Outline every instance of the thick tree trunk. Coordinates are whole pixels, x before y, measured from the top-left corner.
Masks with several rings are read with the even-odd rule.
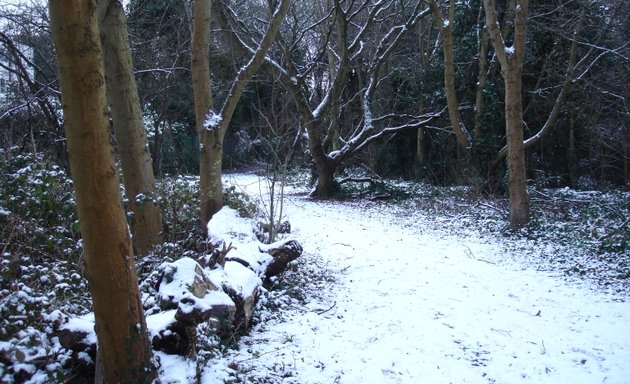
[[[318,178],[314,192],[314,196],[320,198],[324,199],[331,198],[337,191],[337,184],[334,178],[335,170],[336,172],[336,166],[329,161],[325,161],[317,164]]]
[[[134,214],[132,222],[133,242],[135,249],[142,254],[148,252],[153,246],[162,242],[161,232],[162,226],[159,208],[154,202],[155,184],[152,162],[147,139],[133,70],[126,23],[122,3],[116,0],[98,0],[106,84],[108,99],[110,104],[114,130],[116,134],[126,193],[129,200],[129,207]]]
[[[157,372],[152,362],[152,352],[149,342],[134,263],[132,245],[121,200],[108,129],[104,74],[97,16],[96,0],[50,0],[49,4],[52,30],[58,57],[65,125],[72,176],[74,181],[83,245],[83,253],[90,290],[92,295],[99,349],[105,381],[109,383],[150,383],[156,378]]]

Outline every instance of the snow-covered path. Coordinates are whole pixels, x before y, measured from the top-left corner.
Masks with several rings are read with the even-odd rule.
[[[208,368],[203,382],[221,382],[228,377],[230,363],[241,371],[254,370],[257,376],[277,377],[277,382],[297,383],[630,383],[630,303],[610,302],[606,296],[548,274],[515,267],[516,263],[502,263],[503,259],[516,259],[519,255],[504,255],[500,243],[473,237],[461,237],[424,227],[422,213],[411,213],[403,217],[376,204],[367,207],[356,204],[314,201],[291,195],[286,209],[296,237],[301,241],[306,253],[323,263],[337,278],[307,305],[288,310],[281,321],[272,320],[262,324],[240,343],[244,346]],[[258,188],[240,178],[239,183],[255,194]]]

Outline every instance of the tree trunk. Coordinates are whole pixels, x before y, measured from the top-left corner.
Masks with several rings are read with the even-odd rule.
[[[325,161],[321,163],[317,163],[318,171],[318,178],[315,190],[315,196],[319,198],[325,199],[329,198],[333,196],[337,190],[337,185],[334,178],[334,174],[336,170],[336,166],[329,161]]]
[[[416,146],[416,160],[419,165],[426,165],[428,161],[428,158],[425,127],[420,127],[417,129]],[[424,96],[421,96],[419,102],[418,111],[420,114],[424,113],[425,107],[425,100]]]
[[[436,24],[441,33],[444,61],[444,78],[445,88],[449,118],[458,143],[464,148],[468,148],[472,145],[472,140],[468,132],[461,119],[459,112],[459,106],[456,94],[455,73],[452,32],[454,24],[454,1],[449,2],[448,18],[445,19],[441,7],[437,4],[437,0],[430,0],[429,2],[434,18]]]
[[[525,152],[523,144],[523,132],[521,82],[521,72],[512,68],[505,75],[505,100],[506,130],[508,150],[508,167],[509,187],[510,209],[510,224],[513,229],[519,228],[528,224],[529,220],[529,197],[527,192],[526,175]]]
[[[210,20],[212,3],[208,0],[194,2],[192,48],[192,69],[195,106],[196,124],[200,139],[200,177],[201,221],[204,228],[211,217],[223,207],[223,197],[221,185],[221,165],[223,140],[239,100],[247,84],[263,63],[267,52],[273,42],[283,20],[291,4],[291,0],[283,0],[274,7],[270,4],[272,14],[268,27],[251,59],[241,68],[233,82],[219,113],[215,113],[212,109],[212,100],[209,70],[209,44]]]
[[[126,193],[129,200],[129,207],[134,214],[132,222],[133,242],[135,249],[141,254],[147,253],[153,246],[162,242],[161,232],[162,226],[159,208],[154,202],[155,186],[155,178],[139,100],[137,88],[134,76],[125,17],[121,2],[116,0],[98,0],[99,12],[107,94],[111,109],[114,130],[116,134]]]
[[[570,186],[574,189],[576,182],[576,161],[575,138],[575,118],[571,116],[570,120],[568,144],[567,161],[568,174]]]
[[[200,153],[199,157],[200,171],[200,187],[201,225],[204,229],[212,215],[222,208],[221,171],[221,161],[222,155],[221,142],[217,136],[220,132],[205,130],[204,123],[207,116],[212,113],[213,105],[209,61],[209,49],[211,14],[211,0],[194,0],[191,62],[196,122],[196,128],[200,142]]]
[[[63,107],[71,170],[75,189],[81,232],[83,240],[83,256],[93,302],[100,357],[102,361],[104,378],[107,383],[150,383],[157,377],[157,371],[152,362],[152,352],[149,342],[134,263],[132,246],[121,198],[108,129],[105,83],[97,15],[96,0],[50,0],[49,5],[52,30],[58,57]]]
[[[201,216],[201,223],[204,228],[215,213],[217,213],[223,206],[223,196],[221,174],[222,176],[222,138],[217,137],[216,132],[212,132],[207,130],[200,131],[200,190]]]
[[[485,28],[479,26],[478,31],[478,42],[479,62],[478,81],[476,86],[474,116],[474,141],[476,141],[483,136],[481,125],[484,104],[483,91],[487,80],[488,62],[487,58],[489,41],[488,40],[488,34]],[[482,11],[481,6],[478,19],[481,19]]]
[[[505,83],[505,105],[508,167],[510,210],[510,225],[513,230],[527,225],[529,221],[529,198],[527,190],[526,175],[525,150],[523,140],[522,73],[524,59],[527,18],[528,0],[516,0],[514,36],[514,44],[510,47],[505,47],[504,36],[499,29],[497,20],[495,0],[484,0],[484,6],[486,13],[486,23]]]
[[[426,73],[428,70],[430,55],[427,51],[427,48],[425,42],[425,29],[430,29],[425,24],[424,19],[421,19],[418,23],[418,46],[420,54],[420,63],[424,72]],[[418,164],[423,166],[427,164],[428,159],[426,133],[426,127],[417,127],[416,146],[416,161]],[[424,85],[426,77],[426,74],[422,74],[421,91],[422,93],[418,101],[418,112],[421,114],[425,113],[426,105],[426,99],[424,93]]]

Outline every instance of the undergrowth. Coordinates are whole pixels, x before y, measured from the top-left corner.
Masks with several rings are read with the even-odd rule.
[[[37,154],[20,154],[15,150],[0,150],[0,332],[0,382],[27,382],[37,371],[51,382],[64,382],[75,373],[68,371],[69,352],[64,350],[52,334],[52,325],[59,312],[72,316],[81,316],[91,311],[91,303],[81,265],[81,243],[72,182],[64,170]],[[630,193],[623,191],[577,191],[566,189],[531,189],[531,223],[528,228],[515,232],[507,229],[508,208],[505,197],[482,196],[469,187],[438,187],[402,181],[374,179],[370,181],[347,181],[341,188],[343,198],[368,200],[375,205],[392,205],[397,208],[397,220],[412,220],[415,225],[449,227],[455,232],[507,237],[506,252],[512,247],[527,247],[531,257],[522,261],[540,269],[553,269],[581,279],[594,281],[601,287],[610,287],[623,298],[630,294]],[[161,264],[186,256],[197,259],[207,253],[206,232],[199,222],[198,177],[177,176],[160,180],[157,185],[157,201],[162,211],[164,243],[136,261],[141,282]],[[256,326],[262,327],[267,319],[282,316],[282,309],[302,306],[329,283],[323,266],[312,256],[308,263],[300,263],[299,271],[291,270],[275,281],[274,289],[260,302],[261,310],[256,312]],[[255,215],[256,206],[248,196],[231,187],[225,190],[225,203],[250,218]],[[291,183],[305,186],[305,172],[291,178]],[[242,380],[252,379],[243,371]],[[416,221],[420,212],[425,221]]]

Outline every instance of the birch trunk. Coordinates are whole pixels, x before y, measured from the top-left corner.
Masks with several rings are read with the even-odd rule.
[[[152,362],[152,352],[149,342],[134,263],[132,246],[121,198],[108,129],[104,73],[97,15],[96,0],[50,0],[49,5],[52,31],[58,58],[63,108],[71,171],[74,182],[83,246],[83,253],[95,316],[95,327],[105,383],[150,383],[157,377],[157,371]]]
[[[98,0],[99,12],[107,94],[110,105],[114,131],[116,135],[126,194],[129,200],[129,207],[133,213],[132,227],[134,248],[141,254],[148,252],[153,246],[162,242],[161,232],[162,226],[159,208],[154,202],[155,186],[155,178],[138,95],[133,69],[127,29],[122,3],[116,0]]]

